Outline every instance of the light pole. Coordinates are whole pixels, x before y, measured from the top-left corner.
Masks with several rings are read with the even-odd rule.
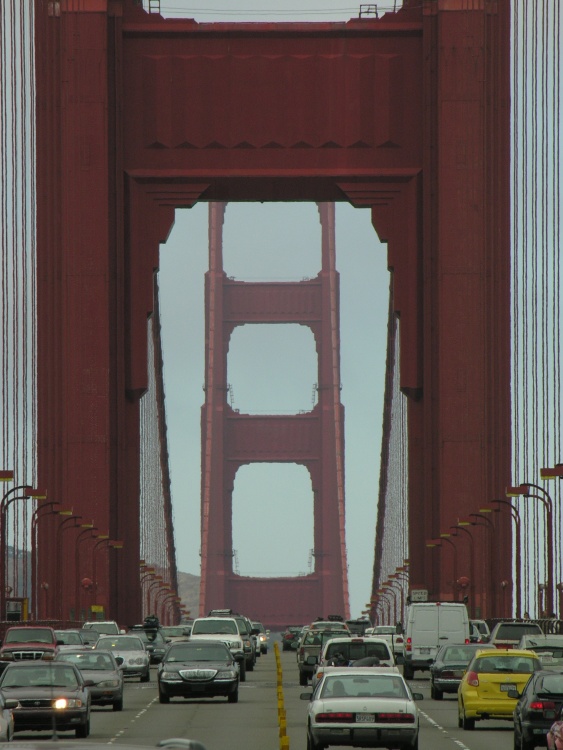
[[[457,524],[449,527],[455,532],[453,536],[457,536],[459,531],[463,531],[467,536],[469,540],[469,553],[470,571],[468,591],[471,595],[469,599],[471,603],[470,609],[475,617],[476,612],[476,606],[475,563],[475,557],[474,538],[470,531],[465,527],[471,525],[471,521],[459,520]]]
[[[31,598],[35,615],[35,619],[40,619],[39,585],[37,565],[37,546],[38,542],[37,533],[37,528],[39,520],[47,515],[52,515],[59,512],[55,508],[61,504],[55,501],[51,501],[40,505],[33,511],[31,525],[31,568],[32,572],[31,591]]]
[[[80,586],[81,582],[79,573],[80,567],[80,563],[79,546],[82,541],[96,537],[92,532],[97,529],[93,523],[81,525],[82,531],[78,533],[75,539],[75,615],[74,619],[77,621],[81,620],[80,601]]]
[[[150,597],[151,591],[156,585],[160,586],[163,581],[163,575],[154,575],[154,580],[149,583],[146,589],[146,608],[147,616],[151,614],[151,606],[150,608],[151,601]]]
[[[499,499],[494,499],[492,502],[509,508],[515,525],[515,530],[514,534],[515,542],[515,595],[516,599],[515,604],[515,613],[517,618],[521,617],[522,598],[521,575],[521,520],[518,508],[507,500]]]
[[[476,520],[471,522],[473,526],[480,526],[487,529],[488,536],[487,553],[488,560],[484,557],[482,561],[484,570],[483,580],[488,579],[488,587],[490,594],[490,598],[487,602],[487,609],[490,617],[496,610],[496,589],[494,577],[494,559],[493,550],[495,530],[494,524],[486,515],[478,513],[469,513],[468,517],[484,521],[484,523],[480,523]]]
[[[6,515],[8,507],[14,502],[18,500],[35,499],[42,499],[46,497],[46,491],[35,489],[27,485],[18,485],[4,493],[0,502],[0,620],[5,620],[7,617],[6,606],[7,580],[7,550]],[[2,481],[13,481],[13,472],[3,472],[8,477]],[[23,494],[17,495],[13,494],[21,490]]]
[[[392,616],[391,611],[392,603],[394,603],[394,597],[392,602],[391,599],[383,588],[381,588],[376,591],[377,596],[379,597],[379,601],[387,605],[387,623],[382,624],[391,624]],[[385,621],[385,609],[382,609],[383,614],[383,618]]]
[[[506,488],[506,497],[515,497],[522,496],[526,498],[533,498],[538,500],[544,505],[546,512],[546,553],[545,590],[545,607],[547,615],[551,615],[553,611],[553,580],[554,566],[553,553],[555,540],[553,526],[553,505],[551,497],[541,486],[529,482],[525,482],[517,486],[510,486]],[[540,495],[530,492],[530,487],[544,494]]]
[[[63,569],[62,560],[63,556],[62,554],[63,532],[69,529],[80,527],[81,516],[73,515],[59,522],[56,534],[56,576],[55,587],[56,599],[55,604],[57,611],[58,620],[63,620],[62,585]]]
[[[91,607],[98,607],[98,597],[99,587],[97,573],[97,551],[104,546],[108,549],[119,549],[123,548],[123,541],[119,540],[113,540],[109,538],[109,534],[102,535],[98,535],[98,541],[93,545],[92,552],[92,576],[94,596],[94,601]]]

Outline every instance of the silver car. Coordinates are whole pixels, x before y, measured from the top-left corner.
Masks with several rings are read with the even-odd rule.
[[[102,636],[96,643],[93,650],[108,650],[112,652],[118,664],[122,669],[124,677],[132,677],[139,676],[141,682],[148,682],[150,679],[150,658],[142,640],[138,636],[132,635],[117,635],[113,636]]]
[[[84,679],[93,683],[89,688],[93,705],[111,705],[114,711],[121,711],[123,707],[123,694],[124,688],[123,671],[117,663],[113,653],[109,650],[103,651],[99,649],[94,650],[90,648],[74,649],[69,649],[59,652],[54,661],[64,661],[73,663],[80,671]]]
[[[361,746],[375,748],[418,748],[419,712],[415,701],[423,698],[422,694],[412,692],[401,674],[368,667],[349,667],[341,670],[334,670],[324,676],[313,693],[301,693],[301,699],[309,701],[307,717],[307,747],[311,750],[317,750],[333,745],[353,747]]]

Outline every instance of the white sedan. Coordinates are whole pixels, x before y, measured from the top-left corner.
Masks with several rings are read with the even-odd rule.
[[[323,676],[313,693],[301,693],[301,699],[309,701],[307,721],[307,750],[322,750],[328,746],[339,746],[381,748],[396,748],[418,750],[419,714],[415,701],[424,698],[421,693],[412,693],[402,675],[375,667],[348,667],[340,670],[335,668]]]

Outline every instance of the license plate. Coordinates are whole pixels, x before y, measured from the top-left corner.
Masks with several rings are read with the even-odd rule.
[[[422,654],[430,654],[430,648],[420,648],[419,651]]]
[[[507,692],[512,689],[516,689],[518,687],[514,684],[504,683],[505,684],[501,684],[500,689],[503,692]]]
[[[357,713],[356,716],[356,723],[374,723],[375,721],[375,714],[371,713]]]

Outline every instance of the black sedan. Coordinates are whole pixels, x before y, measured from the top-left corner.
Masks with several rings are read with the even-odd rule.
[[[178,642],[169,646],[158,668],[158,690],[160,703],[169,703],[171,697],[196,698],[226,696],[229,703],[238,703],[239,675],[239,668],[230,651],[224,643],[204,639],[191,642]]]
[[[91,700],[89,690],[90,682],[85,680],[78,669],[71,663],[38,661],[8,663],[0,679],[0,689],[6,699],[14,699],[18,701],[18,707],[14,709],[15,731],[34,730],[63,731],[74,731],[77,738],[86,738],[90,731],[90,712]]]
[[[477,651],[485,650],[490,647],[481,644],[466,644],[442,646],[437,653],[434,662],[430,665],[431,699],[442,700],[444,692],[457,694],[458,688],[467,666]]]
[[[518,697],[519,699],[514,711],[514,747],[523,750],[532,750],[537,747],[547,747],[546,735],[553,723],[559,718],[563,704],[563,671],[539,670],[534,672],[520,695],[515,689],[508,692],[508,697]]]
[[[124,679],[122,670],[118,665],[112,652],[108,651],[88,649],[69,649],[57,653],[54,661],[66,661],[74,664],[80,671],[84,679],[92,682],[90,689],[91,701],[93,705],[111,705],[114,711],[121,711],[123,707]]]

